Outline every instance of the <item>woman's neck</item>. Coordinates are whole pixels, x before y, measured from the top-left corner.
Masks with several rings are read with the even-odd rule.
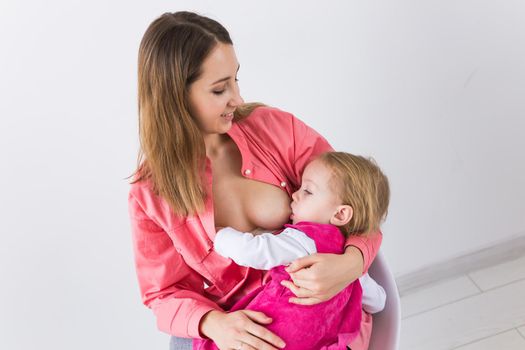
[[[226,134],[210,134],[205,136],[204,135],[204,140],[206,152],[206,156],[211,159],[221,155],[230,137]]]

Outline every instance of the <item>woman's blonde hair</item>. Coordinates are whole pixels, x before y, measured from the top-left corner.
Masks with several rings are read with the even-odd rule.
[[[351,206],[353,210],[353,215],[350,221],[345,225],[340,227],[342,231],[346,236],[351,234],[356,235],[365,234],[378,230],[382,221],[386,218],[389,202],[390,193],[388,180],[376,163],[372,158],[367,158],[344,152],[327,152],[318,157],[333,173],[332,186],[338,195],[343,204]]]
[[[218,43],[233,44],[228,32],[219,22],[190,12],[164,13],[152,22],[146,31],[140,44],[138,59],[138,99],[140,148],[137,169],[133,176],[133,182],[149,180],[155,193],[163,197],[177,214],[188,215],[203,210],[207,194],[202,177],[204,170],[206,153],[202,135],[190,111],[188,94],[190,85],[200,77],[202,64]],[[235,121],[249,115],[252,110],[260,104],[248,104],[238,108],[235,114]]]

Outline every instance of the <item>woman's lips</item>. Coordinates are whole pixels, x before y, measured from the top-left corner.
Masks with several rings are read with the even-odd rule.
[[[232,111],[231,113],[223,114],[221,114],[221,118],[222,117],[227,120],[229,121],[233,120],[234,114]]]

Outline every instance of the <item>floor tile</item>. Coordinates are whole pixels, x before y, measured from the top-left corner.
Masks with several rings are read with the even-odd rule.
[[[463,346],[453,349],[456,350],[492,350],[496,349],[515,350],[521,350],[525,349],[525,340],[514,328],[513,330],[503,333]]]
[[[480,293],[479,290],[466,275],[461,277],[448,280],[435,285],[413,291],[405,295],[401,298],[402,314],[403,318],[443,305]]]
[[[525,280],[523,280],[470,297],[417,315],[405,318],[402,322],[401,349],[406,350],[448,350],[521,326],[525,325],[525,298],[519,297],[525,295]]]
[[[525,326],[522,327],[518,328],[518,330],[522,335],[525,339]]]
[[[525,279],[525,257],[524,257],[501,264],[470,273],[468,274],[478,286],[484,291],[496,287],[504,285],[508,283],[520,280]]]

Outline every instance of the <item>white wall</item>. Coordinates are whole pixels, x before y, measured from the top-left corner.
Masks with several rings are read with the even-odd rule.
[[[525,232],[525,98],[525,5],[519,1],[289,1],[285,2],[207,1],[111,1],[4,1],[0,2],[0,155],[3,163],[0,178],[4,187],[0,200],[2,242],[0,246],[0,349],[165,349],[167,337],[157,332],[152,314],[141,305],[133,267],[127,211],[127,178],[134,168],[138,146],[136,120],[136,64],[138,43],[148,24],[164,11],[195,10],[220,20],[231,32],[241,64],[240,83],[245,99],[262,101],[295,113],[327,137],[337,149],[374,156],[391,179],[392,199],[383,247],[397,276]]]

